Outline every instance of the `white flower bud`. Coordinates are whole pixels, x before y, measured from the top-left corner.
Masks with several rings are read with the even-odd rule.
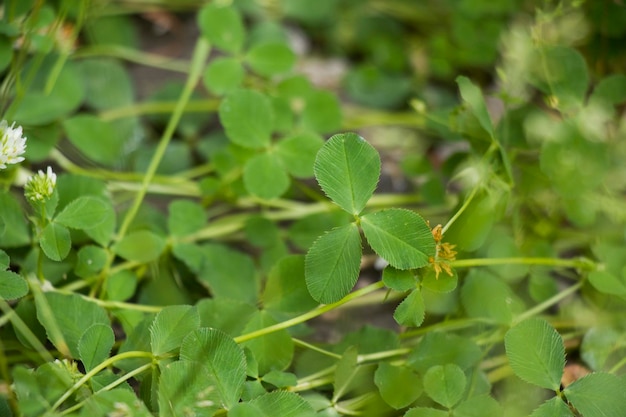
[[[48,165],[46,174],[40,170],[33,176],[29,177],[24,187],[24,190],[26,198],[33,202],[38,201],[44,201],[49,199],[52,195],[54,191],[56,183],[56,175]]]

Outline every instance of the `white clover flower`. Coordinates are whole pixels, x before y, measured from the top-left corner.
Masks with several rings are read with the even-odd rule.
[[[19,155],[24,154],[26,146],[26,137],[22,137],[22,126],[15,127],[15,122],[10,127],[5,119],[0,122],[0,169],[6,168],[8,164],[17,164],[25,159]]]
[[[48,165],[46,174],[40,170],[34,175],[28,178],[24,188],[26,198],[33,202],[38,201],[44,201],[50,198],[54,191],[56,183],[56,175]]]

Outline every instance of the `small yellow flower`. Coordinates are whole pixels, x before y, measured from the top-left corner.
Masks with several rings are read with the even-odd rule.
[[[441,271],[445,271],[449,276],[453,276],[453,272],[450,266],[449,262],[454,260],[457,253],[454,249],[456,245],[453,245],[449,243],[440,243],[443,237],[442,230],[442,225],[439,224],[432,229],[433,237],[436,243],[436,249],[435,256],[429,258],[429,262],[432,264],[437,280]]]
[[[43,201],[48,200],[53,194],[56,184],[56,175],[48,165],[46,173],[40,170],[34,175],[28,178],[24,188],[25,197],[32,202]]]
[[[26,146],[26,137],[22,137],[22,126],[15,127],[15,122],[10,127],[5,119],[0,122],[0,169],[6,168],[8,164],[17,164],[25,159],[19,155],[24,154]]]

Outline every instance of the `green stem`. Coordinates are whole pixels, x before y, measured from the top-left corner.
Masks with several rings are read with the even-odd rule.
[[[372,392],[368,392],[359,396],[343,401],[334,405],[334,408],[339,412],[346,415],[350,415],[357,416],[365,414],[363,411],[358,411],[355,409],[362,409],[375,398],[376,394]]]
[[[625,357],[621,360],[610,369],[609,372],[610,373],[616,374],[618,370],[622,367],[626,365],[626,357]]]
[[[14,327],[37,352],[46,362],[53,362],[55,358],[50,353],[28,326],[14,311],[4,299],[0,298],[0,308],[5,316],[8,316]]]
[[[88,372],[81,378],[77,381],[55,402],[49,411],[53,412],[77,390],[93,377],[103,370],[121,360],[131,358],[148,358],[154,361],[154,357],[151,352],[137,351],[132,351],[119,354],[106,359]]]
[[[240,343],[256,338],[303,323],[311,319],[319,316],[338,307],[362,296],[382,288],[384,285],[381,280],[349,294],[337,302],[320,306],[313,310],[291,319],[271,326],[248,333],[234,338],[235,342]]]
[[[342,125],[342,130],[353,130],[371,126],[386,126],[390,125],[397,126],[403,126],[419,128],[423,128],[426,124],[426,118],[418,113],[414,112],[408,112],[396,113],[376,111],[364,108],[351,106],[344,108],[345,113]]]
[[[471,192],[467,199],[465,200],[463,204],[446,224],[442,229],[442,234],[446,234],[445,233],[449,228],[461,215],[467,208],[475,196],[479,187],[477,185]]]
[[[54,344],[62,355],[68,358],[72,356],[68,345],[54,313],[53,312],[45,296],[41,287],[41,282],[37,279],[29,276],[27,280],[35,301],[36,308],[39,314],[39,318],[46,329],[49,338]]]
[[[8,364],[7,358],[5,354],[5,347],[1,338],[0,341],[0,376],[6,385],[10,385],[12,380],[11,375]],[[16,395],[14,391],[9,388],[6,393],[7,400],[10,405],[11,409],[18,411],[18,405]]]
[[[155,306],[138,304],[122,302],[118,301],[107,301],[96,298],[81,295],[81,297],[90,302],[92,302],[102,307],[109,309],[119,309],[137,311],[151,313],[156,313],[160,312],[164,308],[161,306]]]
[[[292,220],[319,213],[329,212],[338,208],[327,201],[316,203],[301,203],[285,200],[267,201],[266,204],[275,207],[283,208],[283,210],[266,212],[264,216],[271,220]],[[215,238],[233,233],[241,229],[250,215],[243,213],[239,213],[222,218],[218,221],[212,223],[197,232],[186,236],[179,241],[188,243],[198,241]],[[401,205],[407,205],[419,202],[419,197],[410,195],[402,196],[391,194],[379,194],[372,197],[368,202],[366,206],[368,208],[391,207]],[[238,205],[241,207],[257,207],[257,205],[252,199],[241,199]]]
[[[333,352],[320,348],[314,345],[296,338],[292,338],[293,341],[295,345],[302,347],[336,359],[341,359],[342,356]]]
[[[423,335],[433,331],[438,331],[442,330],[446,331],[450,331],[463,329],[477,325],[482,324],[492,325],[497,323],[491,320],[480,318],[464,318],[466,319],[449,320],[437,323],[414,330],[403,333],[400,334],[400,338],[405,339]]]
[[[127,373],[94,393],[94,395],[102,392],[110,390],[121,384],[131,378],[151,368],[153,365],[152,363],[148,363],[139,367],[132,371]],[[81,408],[91,397],[90,397],[82,401],[81,401],[75,405],[64,410],[58,414],[61,416],[69,414]]]
[[[124,219],[116,237],[116,241],[121,240],[125,235],[133,220],[137,214],[147,190],[166,151],[167,147],[180,120],[184,112],[185,107],[190,98],[193,91],[201,76],[206,61],[210,51],[210,44],[201,37],[197,42],[193,56],[191,69],[186,83],[180,98],[168,123],[161,139],[156,149],[143,180],[142,187],[137,194],[133,204],[127,213]]]
[[[456,260],[450,262],[450,266],[454,268],[474,267],[479,266],[508,265],[514,264],[535,265],[541,265],[557,267],[574,268],[585,270],[594,270],[598,267],[596,263],[584,257],[568,259],[553,258],[531,257],[512,257],[510,258],[480,258]]]
[[[576,292],[583,285],[583,281],[580,281],[541,303],[514,318],[512,325],[514,325],[533,316],[538,314],[552,306],[556,304],[568,296]]]
[[[149,114],[168,114],[175,110],[178,106],[178,102],[174,101],[153,101],[149,102],[139,103],[104,111],[99,114],[100,118],[105,121],[110,121]],[[187,113],[193,112],[198,113],[205,113],[217,111],[220,101],[216,99],[206,99],[204,100],[190,100],[184,104],[184,111]]]
[[[93,45],[83,48],[74,53],[74,57],[79,58],[86,58],[107,56],[120,59],[150,67],[183,73],[187,73],[190,68],[189,62],[181,60],[174,59],[156,54],[148,53],[126,47],[114,45]]]
[[[400,356],[407,354],[412,350],[409,348],[401,348],[397,349],[378,352],[370,354],[358,355],[357,358],[357,363],[360,364],[373,361],[377,361],[381,359],[386,359],[391,357]]]

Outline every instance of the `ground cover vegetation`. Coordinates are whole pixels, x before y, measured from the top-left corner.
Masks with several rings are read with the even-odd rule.
[[[620,1],[444,0],[244,0],[204,2],[195,0],[4,0],[0,12],[0,415],[33,417],[210,416],[603,417],[626,415],[626,117],[626,7]]]

